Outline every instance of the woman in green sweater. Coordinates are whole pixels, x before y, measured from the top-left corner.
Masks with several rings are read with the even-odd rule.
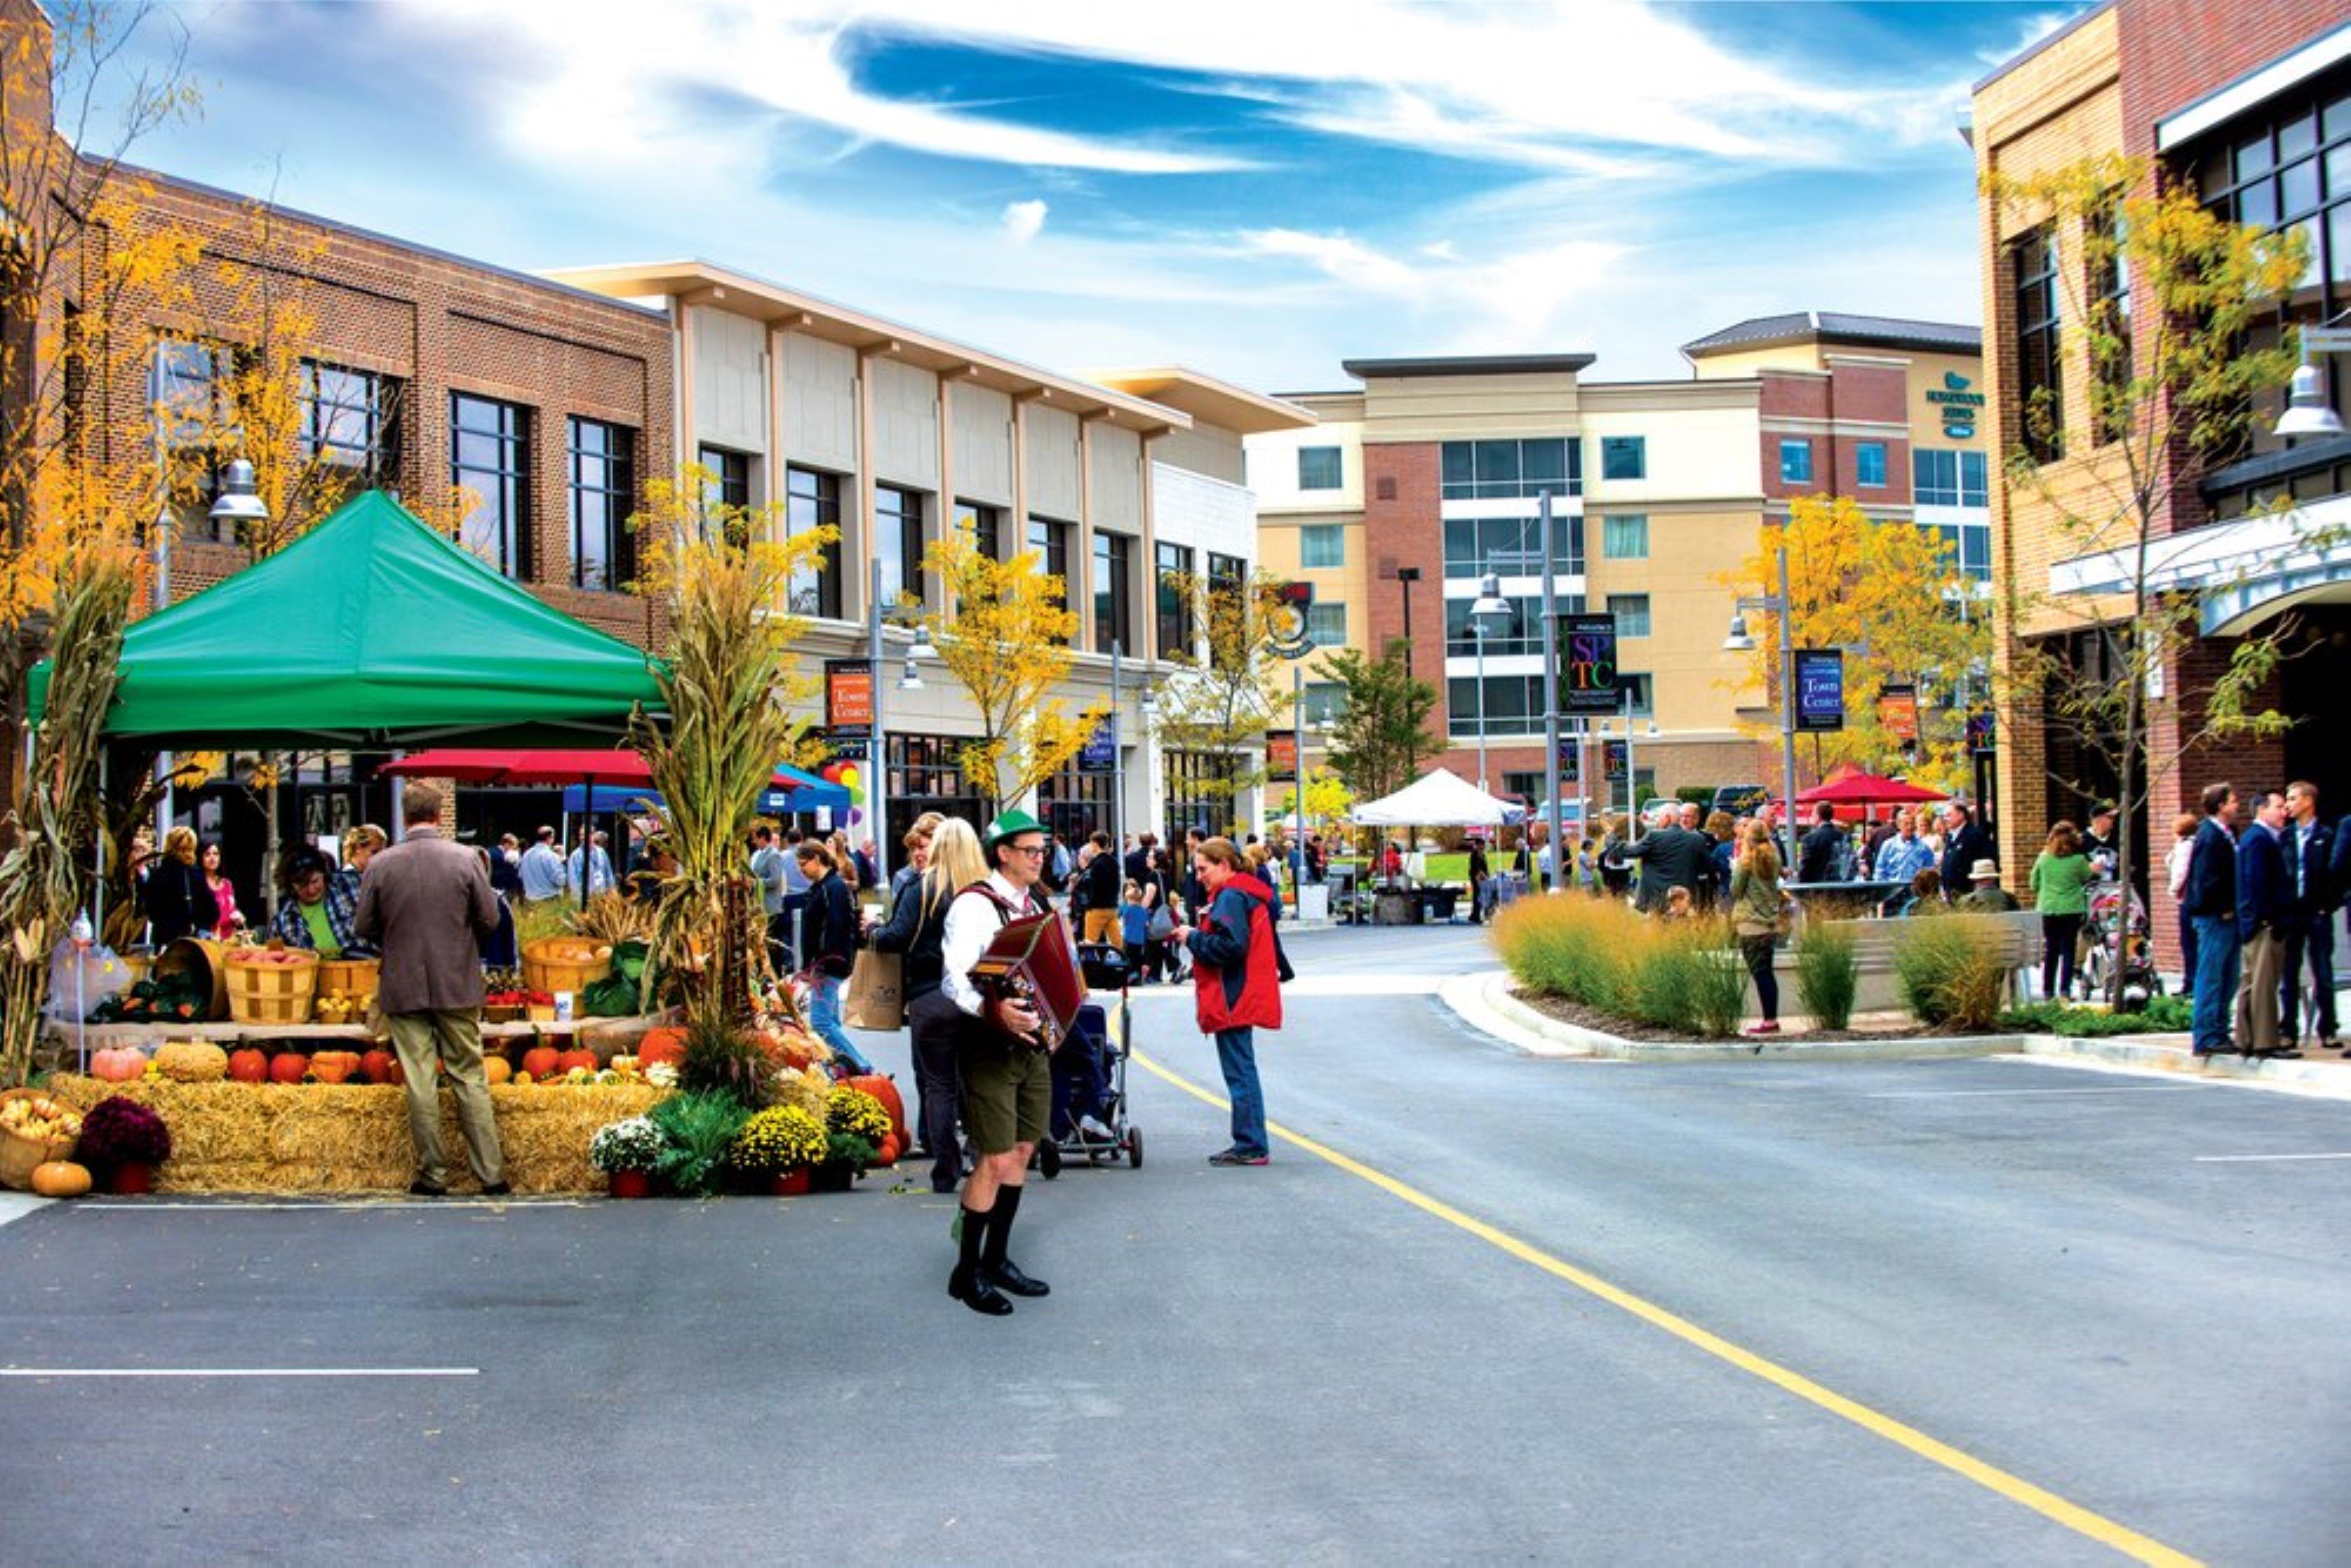
[[[2076,943],[2087,912],[2086,886],[2093,875],[2091,862],[2083,852],[2077,828],[2068,821],[2060,821],[2052,829],[2043,851],[2031,868],[2030,883],[2037,912],[2041,915],[2044,946],[2041,974],[2043,996],[2056,998],[2071,992],[2074,980]]]
[[[1728,897],[1739,948],[1755,983],[1762,1019],[1744,1032],[1753,1037],[1779,1033],[1777,1017],[1778,989],[1772,959],[1785,895],[1781,887],[1781,866],[1767,824],[1753,821],[1743,829],[1744,848],[1735,862]]]

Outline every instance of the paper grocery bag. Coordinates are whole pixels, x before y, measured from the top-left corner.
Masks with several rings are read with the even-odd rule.
[[[849,1026],[865,1030],[895,1031],[904,1026],[904,1006],[902,955],[866,949],[859,950],[846,988],[842,1018]]]

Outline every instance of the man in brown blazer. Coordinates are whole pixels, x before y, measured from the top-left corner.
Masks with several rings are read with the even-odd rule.
[[[444,1066],[454,1090],[470,1166],[487,1197],[507,1194],[500,1144],[484,1072],[478,1020],[484,992],[478,937],[496,928],[497,901],[478,854],[441,834],[441,791],[427,784],[410,783],[402,796],[405,840],[373,855],[360,887],[355,929],[381,950],[378,996],[402,1069],[419,1174],[410,1190],[415,1196],[440,1197],[446,1192],[436,1065]]]

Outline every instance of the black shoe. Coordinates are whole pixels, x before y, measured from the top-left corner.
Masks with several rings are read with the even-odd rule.
[[[959,1268],[951,1273],[947,1290],[951,1297],[963,1302],[974,1312],[989,1316],[1009,1315],[1014,1310],[1012,1302],[984,1280],[967,1275]]]
[[[1207,1157],[1207,1164],[1217,1166],[1265,1166],[1270,1162],[1268,1153],[1248,1151],[1236,1148],[1229,1148]]]
[[[1050,1293],[1050,1286],[1045,1282],[1029,1276],[1008,1260],[1001,1264],[980,1267],[979,1277],[985,1284],[1013,1295],[1027,1298],[1043,1297]]]
[[[2304,1053],[2297,1047],[2286,1046],[2252,1051],[2252,1056],[2259,1060],[2298,1060],[2303,1058]]]
[[[482,1186],[480,1195],[486,1197],[501,1197],[510,1196],[513,1191],[509,1184],[502,1181]]]
[[[425,1197],[445,1197],[447,1189],[442,1186],[419,1178],[413,1182],[409,1190],[410,1195]]]
[[[935,1179],[932,1183],[932,1190],[935,1195],[953,1195],[958,1191],[960,1184],[957,1180],[941,1181]]]

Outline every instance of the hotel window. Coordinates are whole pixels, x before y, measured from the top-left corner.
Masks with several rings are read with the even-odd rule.
[[[786,530],[789,538],[820,528],[841,528],[841,476],[799,466],[788,466],[786,477]],[[842,612],[841,547],[837,537],[817,563],[794,571],[789,591],[790,611],[799,615],[839,620]]]
[[[2085,257],[2090,272],[2085,289],[2095,332],[2112,340],[2089,344],[2093,365],[2095,423],[2100,443],[2111,443],[2128,434],[2131,421],[2127,394],[2133,372],[2129,274],[2121,251],[2125,239],[2121,192],[2112,193],[2085,216]]]
[[[305,360],[301,367],[301,425],[298,442],[303,457],[353,470],[370,485],[380,485],[396,474],[393,414],[395,382],[384,376]]]
[[[1507,622],[1483,633],[1483,653],[1489,657],[1542,654],[1541,594],[1504,596],[1512,612]],[[1476,600],[1467,597],[1448,597],[1445,601],[1446,631],[1445,651],[1448,657],[1468,659],[1479,655],[1480,638],[1470,613]],[[1581,594],[1553,594],[1558,615],[1583,613],[1585,601]]]
[[[955,509],[956,527],[960,530],[968,530],[980,553],[991,560],[1001,560],[1000,514],[999,508],[958,501]]]
[[[1984,453],[1960,450],[1918,449],[1913,451],[1914,503],[1923,506],[1962,506],[1981,507],[1988,506],[1988,465]]]
[[[881,601],[891,622],[910,625],[925,611],[925,589],[922,563],[925,540],[923,494],[895,486],[875,486],[875,558],[882,567]]]
[[[1161,658],[1191,658],[1195,656],[1192,601],[1195,591],[1195,552],[1187,547],[1161,543],[1156,546],[1155,603],[1157,643],[1155,653]]]
[[[1448,578],[1475,578],[1490,571],[1505,577],[1541,575],[1540,519],[1527,517],[1481,518],[1447,518],[1443,525],[1445,575]],[[1552,521],[1552,574],[1578,576],[1584,570],[1583,519],[1580,516],[1561,516],[1555,513]]]
[[[1620,701],[1625,704],[1630,715],[1638,717],[1650,717],[1654,713],[1653,676],[1646,673],[1635,674],[1620,672],[1618,678]]]
[[[1859,486],[1882,488],[1887,485],[1887,455],[1886,444],[1880,442],[1860,442],[1855,448],[1856,481]]]
[[[1615,619],[1617,634],[1624,637],[1646,637],[1651,635],[1650,597],[1646,594],[1633,595],[1612,595],[1607,598],[1605,608]]]
[[[624,427],[572,416],[568,423],[569,517],[573,583],[581,589],[606,591],[621,590],[633,576],[633,541],[626,524],[633,507],[633,432]]]
[[[2057,249],[2053,230],[2045,225],[2016,240],[2010,248],[2014,317],[2017,323],[2018,387],[2025,425],[2023,444],[2037,459],[2050,462],[2063,454],[2064,418],[2061,371],[2061,332],[2058,299]]]
[[[1969,524],[1965,525],[1939,525],[1937,530],[1949,549],[1944,559],[1945,566],[1960,573],[1971,580],[1988,582],[1991,577],[1991,530],[1988,525]]]
[[[1441,444],[1441,499],[1534,498],[1547,492],[1562,498],[1582,494],[1580,450],[1575,442],[1563,438],[1531,438],[1450,442]]]
[[[1142,652],[1134,641],[1131,621],[1132,597],[1130,571],[1132,541],[1126,536],[1099,531],[1093,537],[1092,581],[1095,652],[1108,653],[1114,640],[1124,653],[1138,654]]]
[[[1540,674],[1488,674],[1483,684],[1483,727],[1489,736],[1532,733],[1541,730],[1543,720],[1543,677]],[[1474,739],[1481,733],[1479,682],[1473,676],[1449,678],[1447,683],[1447,732],[1455,738]]]
[[[1646,479],[1646,438],[1642,436],[1609,436],[1601,438],[1603,480],[1616,481],[1633,481]]]
[[[1811,484],[1813,472],[1813,453],[1811,441],[1802,439],[1782,439],[1779,444],[1779,471],[1781,483],[1790,485]]]
[[[1530,802],[1539,802],[1545,800],[1546,774],[1540,770],[1524,771],[1513,770],[1503,772],[1501,791],[1504,796]]]
[[[1069,607],[1069,539],[1071,525],[1032,516],[1027,523],[1026,549],[1035,554],[1039,570],[1055,579],[1059,585],[1054,602],[1065,608]]]
[[[1343,487],[1343,456],[1341,448],[1334,446],[1301,447],[1298,454],[1298,488],[1302,491],[1337,490]]]
[[[515,404],[460,392],[451,393],[452,485],[473,492],[479,499],[459,526],[456,541],[503,573],[519,580],[530,574],[528,492],[528,456],[525,410]]]
[[[1318,602],[1308,606],[1306,620],[1306,633],[1316,646],[1329,648],[1344,646],[1347,641],[1347,605],[1343,602]]]
[[[1610,516],[1604,520],[1604,559],[1613,560],[1646,560],[1649,556],[1648,520],[1646,516]]]
[[[1343,524],[1309,524],[1301,528],[1301,568],[1307,570],[1341,568],[1344,566]]]

